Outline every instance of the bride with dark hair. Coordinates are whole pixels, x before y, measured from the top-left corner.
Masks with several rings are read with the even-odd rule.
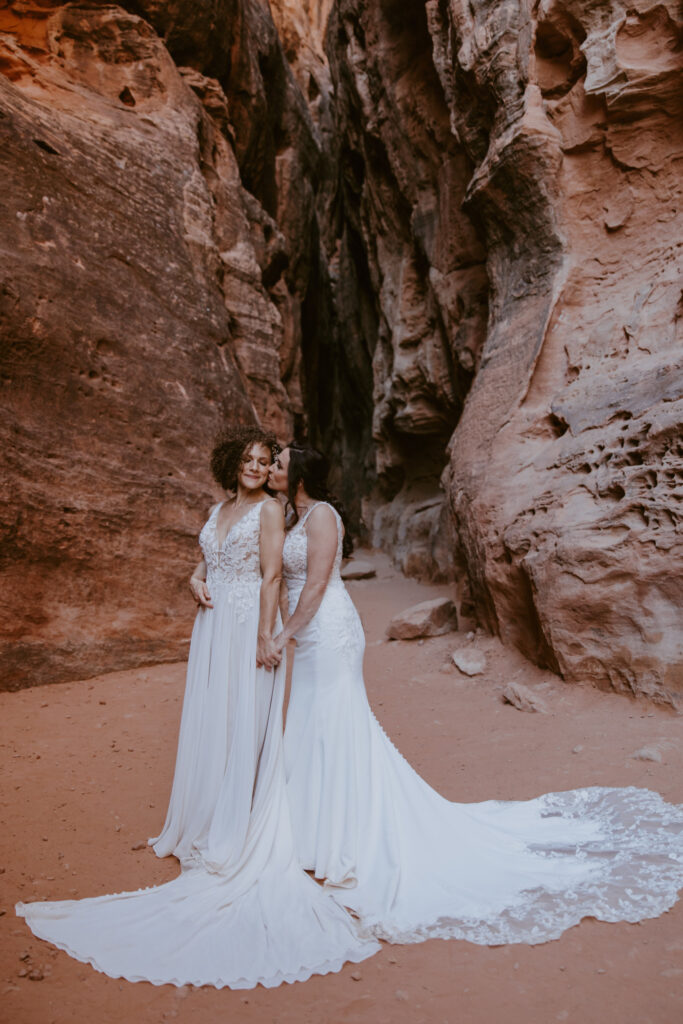
[[[327,461],[318,451],[292,444],[277,456],[269,472],[270,487],[288,496],[291,512],[283,552],[283,576],[287,587],[290,618],[274,641],[275,650],[296,639],[291,692],[284,739],[286,777],[295,839],[301,864],[323,882],[339,904],[352,910],[371,933],[392,942],[416,942],[435,937],[467,939],[479,944],[538,943],[553,939],[587,915],[606,921],[637,921],[657,916],[672,906],[683,883],[683,808],[666,804],[657,793],[645,789],[592,787],[516,802],[450,803],[428,786],[402,757],[382,730],[369,707],[363,680],[364,635],[361,623],[339,573],[346,533],[341,510],[327,490]]]
[[[212,473],[229,496],[213,507],[199,538],[203,556],[189,581],[198,609],[192,636],[173,787],[164,829],[152,843],[158,856],[176,855],[183,872],[169,883],[152,888],[80,900],[18,904],[17,910],[35,934],[109,975],[135,981],[249,988],[259,983],[268,987],[338,970],[346,960],[357,962],[378,951],[377,941],[362,936],[352,918],[299,867],[287,803],[282,753],[282,714],[285,669],[271,635],[277,621],[284,522],[282,507],[265,490],[275,439],[254,427],[231,429],[219,439],[212,456]]]

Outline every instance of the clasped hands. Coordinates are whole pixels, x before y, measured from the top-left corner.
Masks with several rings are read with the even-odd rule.
[[[287,642],[282,632],[275,637],[265,636],[259,636],[257,644],[256,661],[257,667],[265,667],[268,671],[276,668],[281,662],[284,648]]]
[[[272,670],[280,664],[287,641],[282,632],[277,637],[266,636],[259,636],[257,644],[256,661],[257,668],[264,667],[268,670]],[[191,576],[189,584],[191,592],[196,604],[200,607],[213,608],[211,597],[205,580],[199,577]]]

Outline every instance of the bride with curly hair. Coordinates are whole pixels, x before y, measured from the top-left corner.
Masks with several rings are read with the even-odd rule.
[[[158,856],[176,855],[183,869],[179,877],[161,886],[76,901],[22,903],[16,906],[34,933],[111,976],[151,982],[241,988],[276,985],[338,970],[346,960],[358,962],[379,949],[377,941],[362,936],[355,921],[301,869],[296,856],[286,792],[282,747],[284,665],[271,637],[280,627],[278,607],[284,527],[283,507],[265,489],[276,440],[254,426],[229,430],[217,441],[210,463],[215,478],[229,496],[213,507],[199,537],[202,557],[189,583],[198,608],[192,635],[174,778],[166,821],[160,835],[150,842]]]

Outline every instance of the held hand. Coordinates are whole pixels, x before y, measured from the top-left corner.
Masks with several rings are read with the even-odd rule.
[[[271,637],[260,637],[257,642],[256,661],[257,668],[264,667],[270,671],[280,664],[282,657],[281,649],[277,649],[276,645]]]
[[[191,577],[189,583],[190,589],[194,600],[199,607],[214,608],[211,599],[205,580],[195,577]]]
[[[281,659],[282,653],[284,649],[290,641],[285,637],[284,631],[273,638],[272,642],[274,650],[278,652]]]

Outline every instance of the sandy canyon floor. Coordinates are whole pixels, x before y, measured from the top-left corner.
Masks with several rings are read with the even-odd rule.
[[[169,794],[184,681],[183,663],[112,674],[80,682],[0,694],[0,749],[5,768],[0,817],[0,1020],[9,1024],[154,1024],[174,1020],[181,1024],[354,1024],[361,1021],[376,1024],[679,1024],[683,1019],[683,901],[661,917],[638,925],[607,925],[588,918],[557,941],[539,946],[478,947],[464,942],[435,940],[414,946],[387,946],[372,960],[302,984],[241,992],[132,984],[108,978],[34,938],[12,909],[16,900],[80,897],[162,883],[177,874],[176,861],[159,861],[145,843],[162,825]],[[671,802],[683,802],[683,716],[623,697],[565,685],[488,636],[457,633],[420,642],[383,640],[390,616],[417,601],[448,592],[448,587],[423,586],[396,573],[383,556],[373,555],[378,577],[349,584],[367,630],[366,683],[377,717],[400,750],[432,785],[452,800],[525,799],[543,792],[591,785],[652,787]],[[529,685],[543,698],[547,713],[524,713],[502,702],[501,692],[511,680]],[[472,679],[461,675],[449,659],[452,650],[469,645],[487,654],[487,672]],[[654,748],[661,760],[640,760],[631,756],[643,747]]]

